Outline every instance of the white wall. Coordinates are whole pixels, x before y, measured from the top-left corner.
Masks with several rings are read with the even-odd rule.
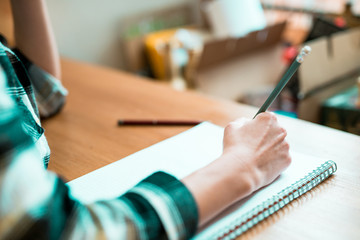
[[[122,68],[124,65],[121,55],[121,50],[120,37],[123,18],[136,14],[147,12],[178,5],[183,3],[192,2],[191,0],[96,0],[46,0],[52,24],[59,49],[61,55],[79,60],[108,66],[118,68]]]

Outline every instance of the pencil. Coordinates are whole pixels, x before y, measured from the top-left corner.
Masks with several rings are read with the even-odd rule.
[[[135,125],[144,126],[148,125],[149,126],[154,125],[173,126],[182,126],[195,125],[199,124],[204,121],[196,120],[159,120],[133,119],[120,119],[122,120],[118,120],[118,126],[129,125]]]
[[[293,62],[279,82],[271,93],[267,99],[255,115],[254,118],[259,114],[266,111],[276,98],[291,78],[297,70],[300,65],[304,60],[304,57],[310,53],[312,49],[308,46],[304,46],[301,50],[301,51]]]

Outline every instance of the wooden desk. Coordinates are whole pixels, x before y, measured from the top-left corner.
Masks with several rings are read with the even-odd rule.
[[[125,117],[134,118],[163,118],[204,119],[223,126],[231,120],[241,116],[252,117],[257,109],[247,106],[208,97],[192,92],[178,92],[166,86],[141,79],[132,75],[108,69],[67,60],[62,60],[63,80],[70,93],[64,110],[57,116],[43,123],[52,152],[49,169],[56,172],[70,180],[110,163],[167,138],[188,129],[190,127],[116,127],[117,119]],[[279,117],[282,124],[286,127],[291,148],[295,150],[335,160],[338,165],[338,170],[334,176],[253,228],[243,235],[243,239],[360,239],[360,137],[303,121],[283,117]]]

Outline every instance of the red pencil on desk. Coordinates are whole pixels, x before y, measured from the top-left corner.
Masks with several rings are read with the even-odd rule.
[[[199,120],[144,120],[126,119],[121,119],[123,120],[118,120],[118,124],[119,126],[128,125],[144,125],[142,126],[151,125],[162,125],[171,126],[190,125],[196,125],[204,121]]]

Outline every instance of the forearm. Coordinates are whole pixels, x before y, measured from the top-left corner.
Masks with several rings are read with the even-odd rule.
[[[226,157],[224,155],[206,167],[184,178],[182,181],[187,187],[193,195],[197,203],[199,215],[199,226],[203,225],[232,204],[252,193],[255,189],[256,185],[253,181],[254,177],[245,168],[243,171],[235,173],[230,173],[235,169],[231,166],[226,166]]]
[[[44,0],[11,0],[15,31],[15,39],[17,48],[21,51],[34,63],[57,78],[60,79],[61,70],[60,69],[59,55],[57,49],[48,14],[47,14],[45,2]]]

